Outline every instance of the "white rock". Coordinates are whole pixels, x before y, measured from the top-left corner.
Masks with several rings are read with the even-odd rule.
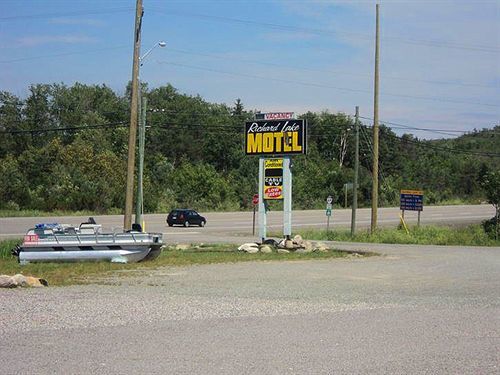
[[[315,247],[314,250],[315,251],[323,252],[327,252],[328,250],[328,249],[325,244],[324,244],[320,242],[318,242]]]
[[[271,253],[273,252],[272,248],[268,245],[262,245],[260,248],[260,252],[263,253]]]
[[[258,244],[256,243],[245,243],[238,247],[239,252],[240,251],[244,251],[250,253],[256,253],[259,251]]]
[[[308,252],[312,252],[314,248],[314,247],[310,241],[303,241],[302,247],[303,246],[305,251]]]
[[[286,240],[285,243],[285,248],[288,249],[294,249],[294,244],[292,240]]]
[[[303,246],[303,243],[304,241],[301,235],[295,235],[293,238],[293,242],[298,245],[301,246]]]
[[[290,253],[290,251],[285,249],[280,248],[276,251],[279,253],[284,253],[282,254],[286,253]]]
[[[190,248],[192,246],[188,244],[177,244],[175,247],[176,250],[186,250]]]

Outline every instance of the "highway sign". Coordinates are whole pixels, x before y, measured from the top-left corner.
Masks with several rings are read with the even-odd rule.
[[[331,211],[332,213],[331,207],[329,210],[327,207],[326,212],[326,216],[329,216],[327,217],[331,216]]]
[[[415,190],[400,190],[400,209],[404,211],[406,210],[411,211],[423,211],[423,191]]]
[[[333,201],[333,197],[330,195],[329,195],[326,200],[327,204],[330,204],[331,205]]]

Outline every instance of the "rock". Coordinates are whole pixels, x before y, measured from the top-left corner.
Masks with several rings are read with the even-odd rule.
[[[305,252],[312,252],[314,248],[314,247],[310,241],[303,241],[302,247],[303,245]]]
[[[263,241],[263,244],[273,246],[271,247],[276,247],[278,246],[278,242],[276,240],[272,239],[267,239]]]
[[[0,287],[6,288],[25,287],[39,287],[48,286],[48,282],[44,279],[29,276],[25,276],[21,274],[17,274],[13,276],[4,275],[0,275]]]
[[[308,253],[311,251],[307,251],[303,248],[298,248],[300,249],[295,250],[295,253],[299,253],[300,255],[300,253],[305,254],[303,253]]]
[[[324,252],[328,252],[328,248],[323,243],[319,242],[318,242],[314,248],[314,251]]]
[[[279,248],[278,248],[277,252],[280,253],[284,254],[286,253],[290,253],[290,251],[285,249]]]
[[[256,243],[245,243],[238,247],[239,252],[240,251],[243,251],[249,253],[256,253],[259,251],[258,244]]]
[[[301,235],[295,235],[293,238],[293,243],[294,243],[300,246],[300,247],[304,247],[303,246],[304,241]]]
[[[278,248],[285,248],[285,242],[286,242],[284,239],[280,241],[277,245]]]
[[[294,244],[292,240],[285,240],[285,248],[288,249],[294,249]]]
[[[190,248],[192,246],[188,244],[177,244],[175,247],[176,250],[186,250]]]
[[[270,247],[272,246],[266,245],[261,245],[259,249],[261,253],[272,253],[273,251],[274,250]]]

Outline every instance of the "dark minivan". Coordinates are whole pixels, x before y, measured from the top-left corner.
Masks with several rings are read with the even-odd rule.
[[[206,222],[206,219],[195,211],[190,209],[175,209],[170,212],[166,220],[166,221],[169,226],[173,226],[175,224],[179,225],[183,225],[188,228],[191,225],[198,225],[201,227],[205,226]]]

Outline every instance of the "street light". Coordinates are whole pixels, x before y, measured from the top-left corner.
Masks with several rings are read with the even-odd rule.
[[[140,109],[139,134],[139,157],[138,170],[137,191],[136,208],[135,223],[140,225],[143,231],[144,230],[143,215],[143,179],[144,159],[145,137],[146,109],[146,105],[147,101],[145,97],[142,99],[142,90],[140,76],[139,79],[138,105]],[[139,58],[140,66],[142,66],[146,57],[158,46],[162,48],[166,46],[166,42],[160,41],[148,50],[143,56]]]
[[[140,64],[141,67],[143,64],[144,59],[158,46],[162,48],[166,46],[166,42],[162,41],[160,41],[154,45],[141,57],[139,58]]]

